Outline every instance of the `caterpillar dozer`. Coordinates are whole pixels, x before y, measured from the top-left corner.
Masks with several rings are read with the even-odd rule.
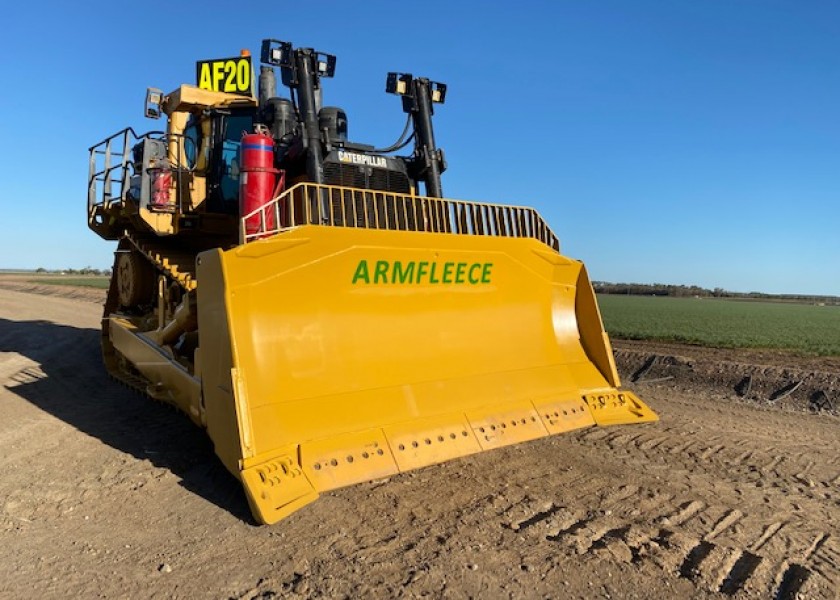
[[[611,349],[584,264],[560,254],[558,238],[534,208],[445,199],[440,185],[446,158],[435,142],[431,116],[446,97],[447,85],[405,73],[388,73],[385,91],[400,96],[407,125],[396,144],[383,149],[349,140],[345,111],[322,105],[322,83],[335,73],[335,56],[277,40],[262,41],[259,78],[253,77],[251,54],[196,63],[196,85],[182,85],[170,93],[147,89],[145,115],[166,120],[166,129],[140,134],[128,127],[90,148],[87,224],[100,237],[118,242],[102,323],[103,360],[110,374],[153,398],[176,406],[207,431],[224,466],[241,481],[256,521],[273,524],[316,498],[320,492],[578,428],[654,421],[657,417],[635,394],[621,389]],[[277,71],[290,97],[277,96]]]

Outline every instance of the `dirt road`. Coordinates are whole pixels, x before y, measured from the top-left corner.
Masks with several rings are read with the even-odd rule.
[[[96,293],[67,299],[0,288],[0,598],[132,597],[183,598],[368,597],[739,598],[837,598],[840,594],[840,419],[830,414],[793,411],[738,400],[731,394],[664,381],[634,387],[660,415],[660,423],[631,427],[585,430],[455,461],[392,478],[333,492],[274,527],[254,526],[238,483],[220,466],[204,436],[181,415],[126,390],[106,376],[99,357]]]

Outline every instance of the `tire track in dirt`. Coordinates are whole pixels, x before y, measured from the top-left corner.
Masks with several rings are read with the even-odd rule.
[[[585,430],[574,435],[575,441],[594,455],[604,451],[627,461],[627,469],[641,469],[663,463],[685,490],[707,490],[699,497],[665,494],[666,485],[626,485],[599,499],[597,511],[558,500],[545,502],[542,506],[507,523],[512,530],[527,534],[532,543],[560,545],[561,551],[637,564],[653,564],[692,582],[702,590],[738,597],[758,596],[786,600],[802,597],[834,597],[840,581],[840,554],[836,547],[838,513],[822,506],[825,522],[808,517],[811,513],[796,514],[803,503],[819,508],[828,499],[835,508],[838,478],[831,466],[834,452],[826,452],[832,445],[817,436],[811,449],[803,452],[799,443],[782,445],[739,431],[708,435],[688,423],[692,416],[640,432],[604,429]],[[736,498],[718,498],[713,492],[721,480],[730,482]],[[656,503],[644,503],[644,499],[657,498]],[[771,508],[780,499],[778,511]],[[751,511],[752,506],[768,510]]]
[[[795,451],[785,454],[782,448],[745,450],[729,443],[719,443],[720,437],[684,441],[684,437],[693,437],[676,428],[667,427],[654,434],[629,435],[625,433],[600,431],[578,435],[579,441],[590,446],[607,446],[613,452],[637,458],[641,455],[651,460],[662,457],[662,449],[671,455],[670,460],[675,460],[693,472],[715,473],[735,483],[752,482],[760,487],[793,488],[807,497],[816,498],[835,497],[840,477],[835,477],[830,466],[834,460],[828,457],[820,464],[811,458],[815,450]]]
[[[776,522],[767,523],[733,508],[707,504],[701,500],[674,502],[657,516],[655,510],[646,511],[631,519],[623,518],[615,508],[647,490],[640,489],[630,494],[618,494],[611,500],[601,503],[601,514],[595,515],[561,504],[550,504],[528,516],[506,524],[511,530],[528,535],[532,542],[558,544],[564,552],[608,558],[629,563],[651,562],[667,572],[677,573],[703,589],[731,596],[749,592],[781,600],[795,599],[812,582],[816,590],[835,589],[838,581],[838,551],[829,543],[834,536],[801,522],[778,546],[769,542],[788,524]],[[740,528],[737,538],[718,541],[719,536]]]

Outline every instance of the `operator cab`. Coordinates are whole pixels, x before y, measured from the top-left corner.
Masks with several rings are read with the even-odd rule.
[[[206,179],[206,212],[236,215],[238,211],[240,174],[239,158],[241,142],[243,134],[254,130],[256,112],[254,108],[237,108],[222,110],[210,110],[208,115],[191,115],[183,132],[184,142],[184,158],[186,168],[194,172],[203,174]],[[202,125],[202,119],[209,119],[209,141],[205,143]],[[203,147],[208,154],[205,164],[199,165]]]

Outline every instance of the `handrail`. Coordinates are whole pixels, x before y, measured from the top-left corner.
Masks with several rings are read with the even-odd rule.
[[[158,135],[165,135],[164,131],[153,131],[138,135],[130,126],[115,133],[89,148],[88,208],[89,214],[98,206],[102,206],[117,200],[124,201],[128,188],[130,173],[128,166],[131,159],[131,149],[141,139]],[[112,188],[117,183],[117,189]]]
[[[245,243],[272,236],[295,227],[308,224],[328,226],[505,237],[534,238],[559,252],[559,239],[534,208],[419,196],[339,186],[300,183],[287,190],[263,206],[243,216],[240,221],[240,242]]]
[[[155,131],[139,134],[130,126],[115,133],[89,148],[88,211],[89,221],[97,214],[100,207],[108,209],[114,204],[124,204],[129,188],[132,171],[132,148],[140,141],[147,138],[165,141],[173,137],[184,137],[180,135],[168,134],[163,131]],[[181,146],[177,147],[177,156],[172,158],[174,165],[171,170],[179,173],[191,171],[182,167]],[[176,187],[178,197],[176,203],[180,208],[180,188]]]
[[[112,135],[95,145],[89,148],[88,208],[90,213],[97,205],[103,205],[116,198],[122,199],[129,175],[126,165],[128,161],[131,146],[129,136],[137,139],[136,133],[130,128],[126,128]],[[119,185],[118,191],[115,193],[113,188],[115,176]],[[101,183],[101,200],[98,188]],[[119,159],[113,160],[116,153]]]

